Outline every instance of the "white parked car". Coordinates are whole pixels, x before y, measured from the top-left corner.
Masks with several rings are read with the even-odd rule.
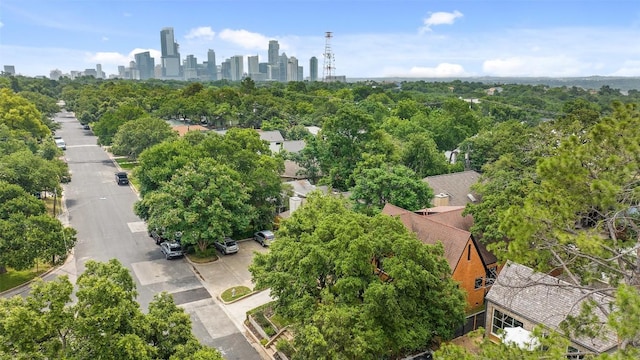
[[[61,149],[64,150],[66,150],[66,145],[65,141],[61,138],[57,139],[55,139],[56,146]]]

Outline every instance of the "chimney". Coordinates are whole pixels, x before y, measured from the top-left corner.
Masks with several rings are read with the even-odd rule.
[[[293,196],[289,198],[289,207],[290,215],[294,213],[294,211],[298,209],[300,206],[302,202],[302,200],[300,197],[296,196]]]
[[[434,196],[434,207],[443,206],[448,206],[449,204],[449,195],[445,193],[440,193]]]

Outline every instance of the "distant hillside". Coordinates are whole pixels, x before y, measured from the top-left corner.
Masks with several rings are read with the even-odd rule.
[[[612,88],[622,90],[624,93],[631,89],[640,90],[640,77],[619,77],[592,76],[588,77],[569,77],[563,78],[541,77],[477,77],[455,78],[362,78],[348,78],[347,82],[357,82],[369,80],[384,82],[412,82],[416,81],[439,82],[449,82],[457,80],[469,82],[480,82],[490,84],[515,84],[538,85],[547,85],[553,87],[560,87],[565,86],[570,87],[574,86],[586,89],[598,89],[606,85]]]

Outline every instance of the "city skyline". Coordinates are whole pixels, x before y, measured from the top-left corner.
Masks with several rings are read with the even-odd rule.
[[[268,62],[269,40],[279,41],[279,52],[296,57],[305,68],[305,79],[309,73],[309,58],[317,57],[321,78],[326,31],[333,31],[332,50],[335,56],[335,73],[350,78],[407,77],[538,76],[640,76],[640,51],[636,45],[640,34],[640,4],[630,0],[601,1],[597,0],[521,1],[496,0],[472,1],[357,0],[345,2],[330,0],[243,1],[241,6],[231,0],[161,1],[139,0],[135,1],[3,0],[0,4],[0,65],[14,65],[16,73],[30,76],[47,75],[55,68],[67,73],[73,70],[82,71],[100,64],[105,74],[118,74],[117,68],[135,60],[133,55],[148,51],[156,65],[162,64],[158,30],[173,26],[181,60],[192,54],[201,63],[208,59],[208,49],[214,49],[218,64],[234,56],[259,56],[259,62]]]

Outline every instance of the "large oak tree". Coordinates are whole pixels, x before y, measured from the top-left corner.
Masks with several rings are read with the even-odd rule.
[[[369,359],[398,356],[406,352],[423,347],[435,338],[450,338],[463,320],[464,296],[450,276],[450,271],[441,246],[424,245],[396,219],[381,215],[370,217],[352,212],[341,199],[320,195],[316,193],[288,219],[283,222],[269,253],[256,255],[250,270],[258,288],[269,287],[276,300],[276,313],[294,320],[296,359]]]

